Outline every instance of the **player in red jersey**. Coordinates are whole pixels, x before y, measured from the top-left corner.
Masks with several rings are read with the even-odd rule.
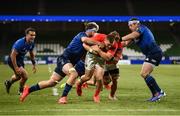
[[[91,38],[99,42],[103,42],[105,46],[106,47],[101,48],[101,47],[94,45],[96,46],[86,46],[86,44],[84,44],[84,49],[85,47],[87,51],[88,50],[85,60],[85,76],[81,78],[82,79],[78,82],[77,83],[77,93],[79,97],[80,95],[81,97],[82,93],[81,87],[83,83],[89,80],[92,76],[94,74],[97,83],[96,85],[97,87],[95,93],[93,97],[94,102],[98,103],[99,101],[100,103],[100,95],[99,97],[100,92],[102,89],[102,81],[104,73],[104,69],[105,61],[113,58],[113,56],[112,54],[108,52],[109,48],[111,47],[114,40],[114,38],[111,33],[106,36],[105,34],[97,34],[93,37]],[[91,54],[95,52],[95,53],[98,52],[98,54],[97,55],[93,54]],[[93,50],[95,51],[92,51]]]
[[[112,60],[110,61],[106,61],[105,70],[104,76],[103,78],[103,82],[105,86],[108,86],[111,81],[112,83],[111,87],[110,85],[110,90],[111,90],[109,95],[109,99],[112,100],[117,100],[116,96],[115,94],[117,89],[117,85],[118,81],[117,81],[120,75],[119,74],[119,67],[117,65],[118,61],[122,59],[122,55],[123,47],[127,46],[128,44],[128,42],[122,42],[121,43],[119,34],[115,31],[113,32],[116,36],[116,37],[112,47],[109,51],[109,53],[110,53],[114,56]]]

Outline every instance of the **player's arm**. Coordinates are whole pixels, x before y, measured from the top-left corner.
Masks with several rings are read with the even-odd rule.
[[[35,60],[35,56],[33,51],[31,51],[29,52],[31,61],[34,66],[36,64]]]
[[[33,51],[31,51],[29,52],[31,61],[33,66],[33,70],[32,68],[34,74],[36,71],[36,67],[35,56]]]
[[[21,73],[16,61],[16,57],[18,54],[18,52],[14,49],[13,49],[10,55],[11,60],[14,68],[17,74],[21,74]]]
[[[83,43],[83,47],[87,50],[85,51],[89,51],[90,53],[97,54],[97,52],[92,49],[91,46],[87,45],[88,44]]]
[[[102,51],[101,49],[100,52],[98,52],[101,57],[107,61],[111,60],[113,57],[113,55],[111,53],[107,52],[107,53]]]
[[[90,37],[83,37],[82,36],[81,41],[86,44],[92,46],[90,45],[95,45],[104,46],[100,43],[102,42],[99,42],[94,39],[92,38],[94,37],[88,38]]]
[[[121,43],[123,47],[126,47],[130,45],[135,41],[133,40],[130,40],[126,41],[122,41]]]
[[[126,41],[136,39],[140,36],[140,33],[136,31],[135,31],[131,33],[122,37],[121,39],[122,41]]]
[[[122,53],[121,52],[117,52],[116,54],[116,58],[115,56],[113,60],[116,62],[117,62],[123,58]]]
[[[98,46],[92,46],[92,49],[97,52],[100,56],[101,57],[107,61],[111,60],[113,57],[113,55],[109,52],[105,52],[101,50]]]

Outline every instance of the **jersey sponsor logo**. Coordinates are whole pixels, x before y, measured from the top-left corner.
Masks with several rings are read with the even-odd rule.
[[[156,60],[152,59],[150,60],[154,63],[158,62]]]
[[[149,58],[144,59],[147,61],[149,61]]]

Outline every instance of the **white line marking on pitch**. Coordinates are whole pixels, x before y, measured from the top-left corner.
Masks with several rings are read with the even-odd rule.
[[[0,112],[44,112],[48,111],[49,112],[55,112],[70,111],[74,111],[79,112],[84,111],[89,112],[96,111],[111,112],[127,111],[130,112],[180,112],[180,110],[170,109],[46,109],[42,110],[38,109],[40,110],[21,110],[7,111],[1,111],[0,109]]]

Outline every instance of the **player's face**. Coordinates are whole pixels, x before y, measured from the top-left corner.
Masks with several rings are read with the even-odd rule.
[[[32,31],[28,31],[30,32],[26,35],[26,39],[29,41],[27,42],[33,42],[36,36],[36,32]]]
[[[93,37],[94,36],[96,32],[95,31],[91,31],[89,34],[89,37]]]
[[[132,32],[137,30],[138,26],[138,24],[137,23],[133,23],[133,24],[128,25],[130,30],[132,31]]]
[[[112,45],[109,40],[106,39],[104,42],[107,50],[111,48],[112,46]]]

